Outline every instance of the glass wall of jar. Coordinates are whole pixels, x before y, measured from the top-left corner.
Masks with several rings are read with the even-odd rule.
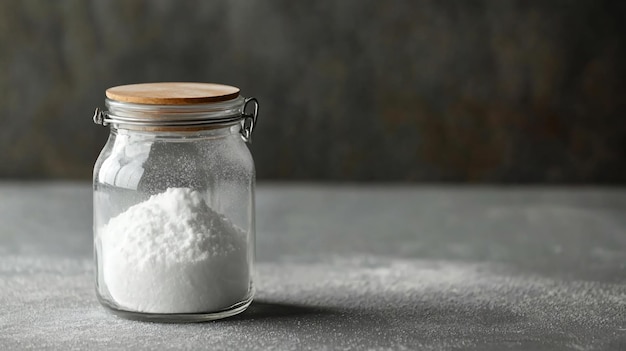
[[[253,160],[246,144],[250,139],[256,120],[258,105],[255,99],[245,99],[239,95],[239,89],[229,86],[195,83],[152,83],[115,87],[107,90],[106,111],[96,110],[94,122],[110,126],[110,136],[94,166],[94,252],[96,267],[96,291],[100,302],[117,314],[133,319],[173,321],[201,321],[227,317],[245,310],[252,300],[254,289],[253,280],[255,223],[254,202],[255,172]]]

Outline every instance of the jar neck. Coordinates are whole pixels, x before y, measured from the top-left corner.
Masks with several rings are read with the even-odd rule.
[[[112,124],[110,126],[110,133],[115,136],[124,136],[128,138],[148,139],[171,140],[186,140],[213,139],[222,138],[234,135],[240,135],[242,127],[240,123],[233,123],[229,125],[215,125],[210,127],[196,128],[159,128],[149,127],[137,128],[139,127],[129,128]]]
[[[119,130],[124,129],[145,132],[172,133],[193,133],[204,130],[239,127],[240,134],[245,142],[251,143],[251,136],[257,120],[259,105],[256,98],[245,98],[239,96],[228,101],[206,104],[174,105],[159,105],[128,103],[110,99],[106,100],[107,111],[96,108],[93,118],[95,124],[108,125]],[[250,106],[249,112],[245,111],[247,106]]]

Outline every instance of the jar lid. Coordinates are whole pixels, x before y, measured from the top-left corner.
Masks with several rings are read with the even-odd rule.
[[[111,124],[118,128],[136,129],[150,131],[194,131],[213,128],[215,126],[225,126],[237,124],[241,124],[240,132],[245,142],[250,142],[253,128],[256,124],[259,107],[257,99],[252,97],[244,99],[240,94],[240,89],[232,86],[209,83],[176,82],[162,82],[125,85],[113,87],[106,90],[107,98],[105,102],[108,110],[96,109],[93,116],[94,123],[105,126]]]
[[[183,82],[160,82],[158,83],[148,83],[124,85],[113,87],[106,90],[106,97],[112,100],[129,103],[153,105],[182,105],[210,103],[227,101],[237,98],[240,93],[240,89],[236,87],[225,85],[209,83]]]

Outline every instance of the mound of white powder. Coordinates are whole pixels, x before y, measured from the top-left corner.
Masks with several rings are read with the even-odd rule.
[[[112,218],[98,233],[101,244],[102,276],[112,300],[123,309],[149,313],[191,313],[219,311],[245,299],[248,293],[250,277],[245,233],[231,223],[227,218],[211,209],[202,198],[199,192],[186,188],[169,188],[165,192],[152,196],[147,200],[131,207],[116,217]]]

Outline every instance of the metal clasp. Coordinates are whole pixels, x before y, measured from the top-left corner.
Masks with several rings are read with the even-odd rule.
[[[94,123],[100,125],[104,126],[108,125],[108,122],[106,116],[106,112],[102,111],[100,108],[96,108],[94,113],[93,118]]]
[[[242,109],[241,134],[244,141],[251,144],[252,142],[251,137],[253,130],[257,123],[257,120],[259,108],[259,104],[256,98],[246,98]],[[254,103],[254,107],[251,114],[246,112],[247,107],[249,103]]]

